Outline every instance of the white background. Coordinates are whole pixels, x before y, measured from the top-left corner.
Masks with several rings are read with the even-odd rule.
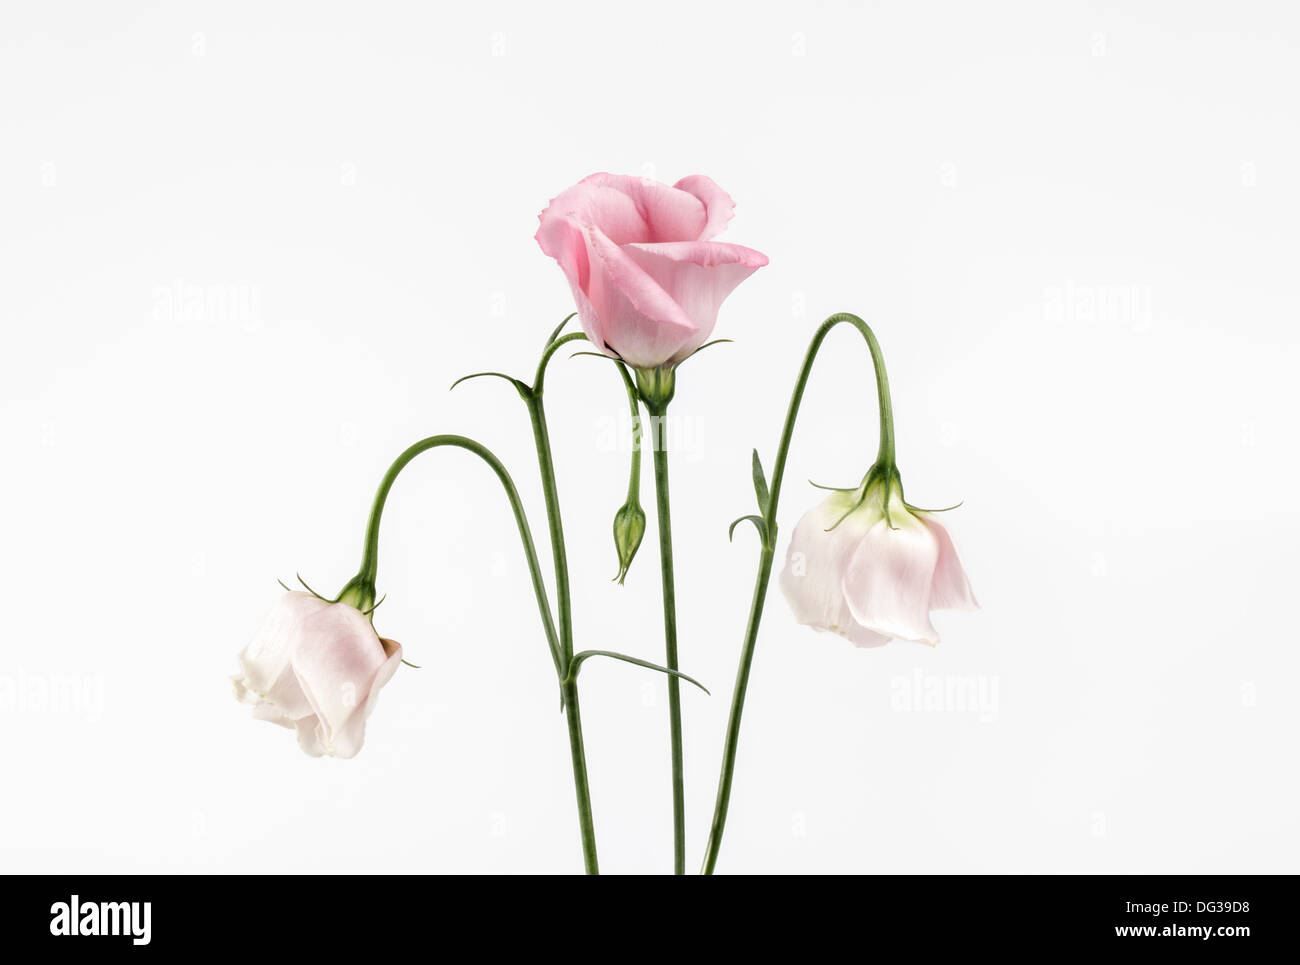
[[[455,376],[490,367],[525,375],[571,299],[560,272],[531,239],[546,199],[592,171],[713,176],[739,203],[728,239],[772,258],[724,307],[717,334],[737,340],[687,363],[675,403],[673,485],[683,668],[713,686],[713,698],[685,689],[690,867],[705,844],[729,694],[757,557],[753,533],[726,524],[751,509],[750,447],[770,458],[800,355],[822,316],[852,309],[877,326],[895,387],[900,466],[915,504],[966,503],[947,517],[984,610],[938,616],[943,644],[864,651],[795,625],[774,585],[758,649],[721,872],[1295,872],[1296,751],[1296,470],[1300,25],[1288,5],[821,3],[503,4],[6,4],[0,18],[0,584],[4,605],[0,668],[0,868],[6,871],[580,871],[566,734],[513,523],[494,478],[465,453],[426,454],[399,481],[385,519],[377,626],[414,660],[384,691],[355,761],[309,760],[287,732],[251,720],[229,693],[236,655],[293,572],[332,593],[355,571],[371,492],[392,457],[421,435],[463,431],[494,447],[515,473],[548,557],[526,412],[509,386],[484,380],[447,392]],[[574,578],[576,645],[662,657],[654,523],[625,587],[616,586],[609,525],[626,487],[625,403],[612,367],[560,357],[547,393]],[[665,872],[671,862],[665,687],[656,674],[593,660],[581,684],[601,862],[607,872]],[[834,335],[809,388],[781,506],[784,534],[818,495],[803,482],[856,483],[875,452],[875,416],[866,351],[847,329]]]

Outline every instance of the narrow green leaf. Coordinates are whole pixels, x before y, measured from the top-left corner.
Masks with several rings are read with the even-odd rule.
[[[495,377],[503,379],[511,383],[524,398],[528,398],[532,391],[531,387],[520,380],[500,372],[489,371],[468,374],[459,378],[453,382],[449,389],[454,389],[460,384],[468,380],[483,377]]]
[[[769,501],[768,486],[758,452],[754,448],[752,460],[752,468],[753,482],[758,503],[761,514],[766,518]]]
[[[587,658],[594,656],[602,656],[612,658],[682,679],[696,686],[708,695],[712,696],[706,687],[690,676],[647,661],[614,651],[594,650],[587,650],[574,655],[570,663],[570,668],[565,683],[571,683],[576,679],[580,666]]]
[[[766,526],[762,517],[755,515],[747,515],[738,518],[731,523],[728,532],[729,541],[732,540],[736,526],[740,523],[747,520],[752,522],[758,531],[761,540],[766,540]]]

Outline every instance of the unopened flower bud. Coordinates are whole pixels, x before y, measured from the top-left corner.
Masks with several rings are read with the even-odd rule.
[[[646,527],[646,515],[634,498],[617,511],[613,524],[613,534],[619,562],[619,571],[616,577],[617,581],[622,584],[644,535]]]

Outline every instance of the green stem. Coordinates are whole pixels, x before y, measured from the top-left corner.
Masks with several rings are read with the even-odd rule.
[[[726,821],[735,767],[743,709],[757,638],[775,553],[777,530],[777,508],[789,450],[799,409],[814,361],[827,334],[838,324],[847,323],[855,327],[868,343],[875,371],[879,412],[879,443],[877,464],[886,469],[894,469],[895,449],[892,410],[887,376],[880,346],[870,327],[859,317],[845,312],[829,317],[816,331],[809,346],[788,407],[769,486],[768,505],[762,508],[765,525],[759,563],[729,715],[714,813],[701,874],[712,874],[716,865]]]
[[[577,341],[588,341],[587,336],[583,333],[570,333],[556,338],[547,345],[539,361],[535,374],[534,382],[531,388],[532,394],[538,397],[542,395],[544,388],[545,371],[554,354],[564,345]]]
[[[566,551],[548,430],[542,397],[534,392],[527,400],[537,454],[550,533],[550,538],[557,585],[557,606],[561,649],[566,669],[573,652],[572,639],[571,604]]]
[[[629,477],[628,496],[628,503],[639,503],[641,468],[641,457],[643,432],[640,423],[640,414],[637,388],[625,364],[618,360],[616,365],[621,375],[627,395],[632,423],[632,452]]]
[[[541,391],[546,363],[559,345],[583,336],[565,336],[552,343],[544,353],[533,389],[526,397],[534,436],[548,520],[556,580],[560,643],[563,666],[562,680],[566,679],[573,651],[570,587],[566,551],[549,435]],[[579,698],[576,681],[562,685],[562,695],[567,719],[585,870],[592,875],[599,873],[593,817],[581,725]]]
[[[583,739],[577,683],[573,681],[563,685],[562,691],[571,750],[571,758],[579,817],[585,872],[590,875],[598,875],[599,871],[594,826]]]
[[[665,666],[676,672],[679,668],[678,661],[675,601],[666,426],[667,403],[658,404],[647,401],[647,409],[651,417],[651,438],[655,475],[665,639]],[[669,709],[673,810],[674,874],[685,874],[685,819],[682,730],[679,679],[671,675],[667,680]]]

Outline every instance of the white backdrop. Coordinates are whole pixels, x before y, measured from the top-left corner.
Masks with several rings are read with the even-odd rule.
[[[403,668],[383,694],[356,760],[309,760],[288,733],[250,719],[229,693],[236,655],[294,571],[332,593],[355,571],[372,490],[392,457],[423,434],[462,431],[495,448],[515,474],[548,557],[526,412],[506,384],[449,382],[486,367],[528,374],[548,331],[572,306],[562,274],[531,239],[546,200],[591,171],[712,176],[739,202],[727,239],[772,258],[724,307],[717,334],[737,340],[689,362],[678,380],[673,473],[682,665],[715,693],[684,692],[690,867],[701,857],[757,548],[748,528],[727,544],[727,522],[751,509],[749,450],[770,458],[800,355],[822,316],[851,309],[877,327],[894,380],[900,467],[915,504],[966,503],[947,517],[984,610],[937,616],[944,643],[862,651],[795,625],[774,585],[756,660],[721,872],[1296,871],[1296,633],[1286,621],[1296,577],[1297,258],[1300,23],[1288,5],[903,4],[824,3],[496,4],[6,4],[0,14],[0,445],[0,577],[5,611],[0,667],[0,868],[6,871],[580,871],[566,734],[512,519],[491,474],[463,452],[426,454],[399,480],[384,524],[377,626],[424,669]],[[613,368],[591,359],[556,360],[547,392],[574,579],[576,645],[662,658],[654,522],[625,587],[615,585],[610,523],[626,486],[625,402]],[[593,660],[581,686],[601,863],[607,872],[663,872],[671,866],[665,687],[656,674]],[[834,335],[809,388],[782,504],[783,534],[818,495],[803,480],[856,483],[875,452],[875,416],[866,351],[847,329]]]

